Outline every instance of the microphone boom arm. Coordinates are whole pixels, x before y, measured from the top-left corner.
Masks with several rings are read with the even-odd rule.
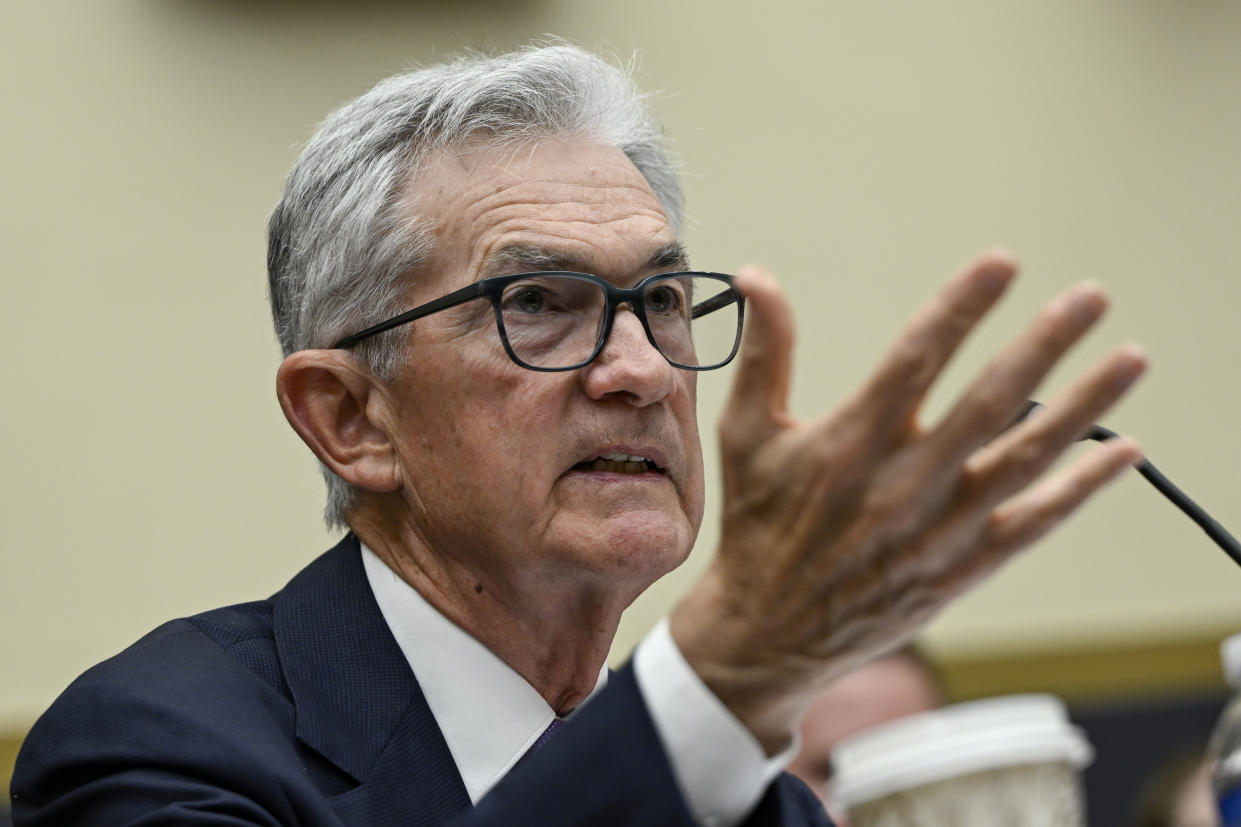
[[[1144,459],[1136,467],[1137,471],[1197,525],[1236,563],[1241,567],[1241,544],[1226,529],[1152,464],[1149,460]],[[1119,437],[1116,432],[1096,424],[1077,441],[1091,440],[1101,442]],[[1044,406],[1032,399],[1012,424],[1016,425]]]

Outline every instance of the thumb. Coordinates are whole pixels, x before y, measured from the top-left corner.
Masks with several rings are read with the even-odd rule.
[[[760,266],[748,265],[738,271],[735,282],[737,289],[746,299],[746,321],[732,391],[719,428],[726,447],[751,444],[766,437],[774,430],[785,426],[788,421],[787,406],[791,373],[794,324],[791,307],[773,276]]]

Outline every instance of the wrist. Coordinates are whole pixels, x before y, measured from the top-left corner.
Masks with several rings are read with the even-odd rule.
[[[729,608],[718,582],[710,570],[693,590],[678,604],[669,617],[669,633],[687,664],[736,719],[752,734],[769,757],[782,753],[793,741],[800,718],[809,701],[805,694],[805,677],[788,670],[785,658],[776,658],[768,648],[752,645],[753,624],[747,624],[737,611]]]

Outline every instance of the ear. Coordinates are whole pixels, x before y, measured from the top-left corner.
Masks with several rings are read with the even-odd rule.
[[[282,362],[277,375],[277,394],[286,419],[321,462],[352,485],[374,491],[392,491],[400,486],[394,447],[381,419],[385,406],[381,386],[367,367],[342,350],[303,350],[291,354]]]

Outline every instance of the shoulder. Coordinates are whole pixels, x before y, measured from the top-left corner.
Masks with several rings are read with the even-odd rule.
[[[268,599],[226,606],[164,623],[119,653],[86,671],[68,687],[49,712],[69,712],[74,705],[94,698],[133,703],[146,699],[153,703],[180,703],[188,712],[200,708],[193,702],[202,701],[208,708],[219,703],[222,698],[236,700],[241,697],[292,700],[278,651],[277,628],[282,610],[286,623],[303,615],[312,617],[310,635],[332,620],[318,611],[325,596],[352,584],[367,590],[355,540],[350,536],[308,564],[284,588]]]
[[[287,735],[294,717],[280,673],[272,635],[269,606],[262,602],[229,607],[163,624],[120,653],[86,671],[70,685],[36,723],[25,742],[18,767],[48,763],[91,761],[101,755],[123,758],[193,749],[200,751],[229,740],[228,735],[249,739],[268,735]]]
[[[171,823],[217,823],[218,813],[227,812],[239,823],[340,823],[330,809],[329,798],[355,788],[357,781],[298,737],[299,716],[290,684],[314,687],[322,672],[300,673],[288,662],[299,653],[315,667],[314,655],[323,649],[325,628],[342,624],[347,645],[353,647],[355,624],[333,616],[338,603],[348,609],[368,597],[355,540],[348,538],[318,558],[271,599],[225,607],[163,624],[115,656],[87,670],[68,687],[31,729],[19,754],[11,785],[15,823],[25,825],[128,823],[128,818],[166,819]]]
[[[270,601],[264,601],[227,607],[165,623],[118,654],[91,668],[76,679],[53,705],[52,710],[93,697],[136,702],[147,696],[155,703],[175,700],[183,703],[201,695],[283,693],[272,627]]]
[[[290,788],[305,786],[303,763],[295,738],[295,713],[276,658],[269,600],[228,607],[164,623],[120,653],[86,671],[70,685],[35,724],[23,744],[11,783],[14,817],[40,824],[88,824],[102,812],[121,814],[129,806],[156,809],[159,802],[217,798],[258,823],[271,823],[280,803],[289,801]]]

